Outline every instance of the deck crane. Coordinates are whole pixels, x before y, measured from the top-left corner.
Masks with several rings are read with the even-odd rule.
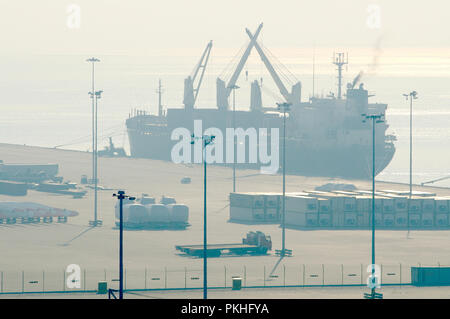
[[[301,82],[298,82],[292,86],[292,90],[290,94],[278,75],[270,62],[262,49],[256,41],[254,45],[256,49],[267,69],[271,75],[280,92],[286,101],[286,102],[290,103],[294,105],[300,103],[301,93]],[[251,39],[254,38],[251,32],[246,28],[246,32]]]
[[[217,85],[217,104],[218,108],[223,110],[227,110],[229,106],[228,103],[228,98],[244,66],[248,58],[260,32],[263,25],[262,22],[258,27],[254,35],[255,36],[250,37],[250,41],[235,70],[227,84],[222,79],[218,78],[216,83]]]
[[[212,40],[207,45],[198,63],[194,69],[193,73],[185,79],[184,86],[184,96],[183,103],[186,109],[193,109],[198,96],[199,91],[203,78],[208,61],[210,53],[212,46]],[[194,84],[201,68],[201,72],[198,81],[196,84],[194,90]]]

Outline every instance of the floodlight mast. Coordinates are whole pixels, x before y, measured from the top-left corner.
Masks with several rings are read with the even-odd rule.
[[[91,57],[85,61],[92,63],[92,91],[89,92],[90,97],[92,100],[92,180],[94,181],[95,185],[94,213],[94,220],[89,222],[89,224],[95,227],[102,224],[98,219],[97,208],[97,147],[97,98],[100,98],[101,91],[95,91],[94,79],[95,71],[95,63],[101,61],[95,57]]]
[[[376,151],[375,142],[375,127],[376,123],[382,123],[384,120],[384,114],[372,114],[374,115],[360,114],[363,118],[363,124],[368,120],[372,120],[372,216],[371,220],[372,226],[372,252],[371,250],[372,258],[372,262],[371,281],[372,279],[371,297],[375,298],[376,291],[375,288],[377,279],[375,276],[375,226],[376,222],[375,217],[375,172],[376,174],[375,165],[376,161],[375,160],[375,149]]]
[[[117,197],[119,200],[120,211],[119,222],[119,299],[123,299],[123,201],[124,199],[135,200],[135,197],[125,195],[125,191],[119,190],[117,194],[113,193],[113,197]]]
[[[196,137],[193,133],[191,136],[191,144],[193,144],[200,139],[202,143],[202,157],[204,172],[204,190],[203,194],[204,204],[204,227],[203,232],[204,230],[203,243],[203,299],[207,299],[207,168],[206,147],[214,142],[215,136],[213,135],[204,135],[200,137]]]
[[[409,173],[410,177],[409,184],[409,198],[408,204],[407,225],[407,238],[409,238],[410,234],[410,204],[412,197],[412,144],[412,109],[413,101],[414,99],[418,99],[416,91],[413,91],[407,94],[403,94],[403,97],[404,95],[407,101],[409,97],[410,103],[410,168]]]
[[[285,157],[286,159],[286,112],[290,110],[291,103],[277,103],[277,108],[283,112],[283,160],[282,164],[283,168],[283,180],[282,184],[283,184],[282,207],[282,248],[280,256],[284,257],[285,256],[286,256],[285,233],[285,217],[286,213],[285,204],[285,194],[286,190],[285,183],[286,176],[285,178],[286,173],[285,169],[286,163]]]
[[[233,192],[236,192],[236,138],[234,135],[233,140]],[[236,89],[239,89],[240,87],[236,85],[233,85],[233,86],[229,88],[232,89],[233,93],[233,114],[232,118],[233,126],[233,132],[234,132],[236,128],[235,109],[235,102],[236,104],[235,97],[235,93]]]

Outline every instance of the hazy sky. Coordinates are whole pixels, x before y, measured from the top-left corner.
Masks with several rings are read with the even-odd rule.
[[[244,31],[245,26],[254,31],[260,22],[265,22],[260,38],[272,47],[311,47],[314,42],[318,46],[331,47],[335,46],[348,47],[354,46],[371,47],[382,34],[384,47],[450,47],[450,3],[446,0],[417,1],[413,0],[316,0],[312,1],[288,0],[269,1],[265,0],[229,0],[225,1],[207,0],[166,0],[162,1],[150,0],[69,0],[18,0],[12,1],[0,0],[0,31],[3,44],[1,54],[17,53],[110,54],[146,54],[159,52],[163,54],[172,48],[203,48],[207,40],[214,39],[215,47],[238,48],[248,39]],[[70,4],[76,4],[80,9],[80,28],[69,28],[66,23],[74,11],[67,12]],[[379,25],[374,27],[374,15],[378,9]]]

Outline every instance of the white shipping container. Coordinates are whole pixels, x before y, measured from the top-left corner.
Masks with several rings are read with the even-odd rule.
[[[261,193],[230,193],[229,197],[230,199],[230,206],[240,207],[257,208],[264,208],[264,195]]]
[[[243,207],[230,206],[230,220],[241,221],[254,221],[252,209],[251,208]]]
[[[434,223],[434,213],[432,212],[423,212],[422,215],[421,225],[424,227],[430,228],[428,227],[433,227]]]
[[[419,197],[412,197],[410,201],[409,199],[409,209],[410,213],[421,213],[423,198]]]
[[[410,212],[409,216],[409,220],[410,226],[417,227],[419,227],[421,224],[421,215],[418,213],[414,213]]]
[[[264,208],[253,208],[252,210],[251,208],[253,218],[252,219],[252,220],[257,221],[265,221],[265,212]]]
[[[286,224],[288,225],[300,227],[314,227],[318,226],[318,214],[316,213],[308,213],[293,211],[286,211]]]
[[[383,224],[383,216],[381,212],[375,212],[375,225],[378,226],[382,226]]]
[[[386,227],[393,227],[395,224],[395,214],[392,212],[388,213],[383,213],[383,226]]]
[[[344,225],[347,227],[356,227],[358,226],[357,219],[357,213],[355,212],[348,212],[346,213],[345,214]]]
[[[364,227],[368,227],[370,224],[371,209],[372,211],[371,203],[372,199],[368,196],[363,195],[361,196],[356,196],[356,209],[357,213],[358,225]]]
[[[403,212],[395,212],[394,217],[394,225],[397,227],[406,227],[407,225],[407,212],[401,211]]]
[[[276,221],[280,220],[280,213],[278,209],[279,208],[265,208],[265,220],[268,221]]]
[[[331,213],[331,204],[329,200],[324,198],[319,198],[317,199],[318,205],[318,209],[319,213],[327,213],[327,214]]]
[[[286,196],[285,199],[286,210],[292,211],[295,212],[299,212],[308,213],[306,212],[317,213],[318,211],[318,207],[317,198],[304,196]]]
[[[434,214],[435,208],[435,199],[433,198],[427,198],[429,197],[422,199],[422,213],[425,214],[427,213]]]
[[[436,197],[435,200],[435,212],[436,214],[441,213],[448,213],[449,211],[449,204],[448,206],[449,199],[445,197]]]
[[[279,209],[281,206],[281,195],[277,193],[269,193],[263,195],[264,201],[264,207],[266,208],[270,208]]]
[[[393,214],[395,210],[395,202],[394,198],[384,197],[382,198],[383,208],[383,213],[386,214]]]
[[[435,216],[435,226],[438,227],[447,227],[449,224],[449,218],[448,213],[437,213]]]
[[[319,213],[318,216],[318,220],[319,226],[326,227],[331,227],[332,225],[332,221],[331,214],[329,213]]]
[[[286,225],[294,226],[305,227],[306,225],[306,214],[301,212],[295,211],[286,211],[286,215],[285,220]]]

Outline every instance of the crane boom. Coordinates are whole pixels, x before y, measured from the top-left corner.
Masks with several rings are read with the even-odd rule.
[[[231,92],[236,83],[237,80],[249,56],[263,25],[262,22],[258,27],[254,35],[251,39],[235,70],[227,84],[222,80],[218,76],[216,86],[217,84],[217,104],[218,108],[224,110],[228,109],[228,99]]]
[[[212,46],[212,41],[210,41],[206,47],[199,61],[194,70],[192,75],[185,79],[184,96],[183,102],[186,109],[193,109],[198,96],[199,91],[203,78],[206,68]],[[200,77],[194,90],[194,83],[201,68]]]
[[[263,51],[257,42],[255,41],[254,45],[260,56],[267,69],[271,75],[277,86],[280,92],[287,102],[292,102],[290,93],[289,93],[276,72],[272,65]],[[251,32],[246,28],[246,31],[248,35],[251,39],[254,38]]]
[[[264,23],[261,23],[255,33],[255,35],[250,37],[250,42],[240,60],[235,70],[235,71],[229,81],[227,87],[227,89],[228,97],[231,92],[231,88],[235,85],[238,78],[249,56],[254,45],[257,44],[256,40],[262,28],[263,24]]]
[[[195,89],[194,90],[194,106],[199,92],[199,90],[206,68],[212,46],[212,39],[208,44],[203,53],[198,65],[197,65],[196,69],[192,78],[193,83],[194,82],[198,73],[199,70],[202,69],[199,80]]]

